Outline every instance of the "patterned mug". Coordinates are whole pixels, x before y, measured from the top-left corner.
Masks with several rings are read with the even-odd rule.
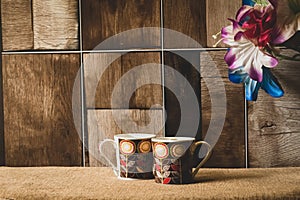
[[[107,161],[113,168],[116,175],[121,179],[147,179],[154,178],[152,169],[153,163],[153,155],[152,150],[151,139],[157,136],[153,134],[135,133],[130,133],[128,134],[120,134],[114,136],[114,140],[106,139],[99,144],[99,149],[100,153]],[[111,160],[105,153],[104,144],[108,142],[112,144],[116,153],[116,165]]]
[[[185,137],[160,137],[156,138],[152,138],[152,145],[154,158],[154,162],[153,171],[155,178],[155,182],[163,184],[182,184],[191,183],[195,182],[194,178],[197,173],[199,169],[208,159],[211,153],[211,147],[208,143],[204,141],[200,141],[194,142],[195,138]],[[201,162],[197,166],[193,172],[193,166],[194,164],[193,159],[196,147],[200,145],[207,145],[208,149],[205,156]]]

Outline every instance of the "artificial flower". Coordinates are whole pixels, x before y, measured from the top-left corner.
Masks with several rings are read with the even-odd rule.
[[[268,53],[266,50],[268,46],[273,40],[272,29],[275,25],[276,21],[275,11],[272,5],[270,3],[268,6],[264,6],[256,5],[255,7],[247,6],[243,6],[238,12],[235,20],[231,20],[233,24],[222,29],[222,36],[223,42],[231,47],[225,56],[225,60],[228,65],[230,70],[233,70],[243,66],[245,71],[249,74],[250,78],[261,83],[263,79],[263,72],[262,67],[264,66],[270,68],[275,67],[278,63],[277,59]]]
[[[271,68],[275,67],[278,63],[277,57],[288,59],[297,60],[297,55],[292,57],[281,55],[276,45],[281,44],[289,48],[299,51],[300,47],[297,35],[300,36],[300,0],[243,0],[244,5],[238,11],[235,19],[229,19],[232,24],[223,28],[221,32],[222,42],[230,46],[224,58],[229,67],[229,78],[232,83],[244,83],[246,95],[246,99],[254,101],[257,99],[259,88],[264,90],[273,97],[280,97],[284,94],[283,90],[275,76],[271,72]]]

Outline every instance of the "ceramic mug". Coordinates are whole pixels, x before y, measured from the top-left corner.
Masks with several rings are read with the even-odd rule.
[[[156,138],[152,138],[152,146],[154,158],[154,162],[153,171],[155,178],[155,182],[163,184],[181,184],[192,183],[194,182],[194,178],[197,173],[199,169],[208,159],[211,153],[211,146],[207,142],[203,141],[199,141],[195,142],[195,138],[185,137],[160,137]],[[193,158],[195,153],[195,149],[200,145],[206,145],[208,148],[206,155],[193,171],[193,164],[194,166]]]
[[[154,177],[152,169],[153,165],[153,155],[152,150],[151,139],[157,136],[153,134],[135,133],[129,133],[127,134],[119,134],[114,136],[114,140],[106,139],[99,144],[99,150],[101,154],[113,168],[116,175],[121,179],[149,179]],[[104,145],[106,143],[111,143],[114,148],[114,151],[116,151],[116,164],[113,163],[109,157],[105,154]]]

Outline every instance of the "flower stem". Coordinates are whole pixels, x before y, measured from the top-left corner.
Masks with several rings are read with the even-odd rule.
[[[259,5],[265,6],[269,4],[270,3],[266,0],[254,0],[255,3]]]

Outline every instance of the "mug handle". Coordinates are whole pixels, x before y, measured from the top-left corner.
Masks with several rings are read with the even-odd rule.
[[[210,144],[204,141],[198,141],[194,143],[194,147],[195,147],[193,152],[191,153],[194,154],[194,152],[197,146],[204,144],[204,145],[208,146],[208,150],[205,156],[201,162],[199,163],[195,169],[192,174],[192,177],[196,177],[195,176],[198,172],[200,168],[204,165],[209,158],[212,152],[212,149]]]
[[[110,139],[105,139],[99,143],[99,151],[100,153],[103,157],[109,164],[113,169],[115,174],[117,175],[118,171],[118,169],[116,165],[112,163],[112,161],[107,157],[103,151],[103,145],[108,142],[109,143],[111,143],[115,149],[115,150],[117,149],[116,142],[114,140]]]

